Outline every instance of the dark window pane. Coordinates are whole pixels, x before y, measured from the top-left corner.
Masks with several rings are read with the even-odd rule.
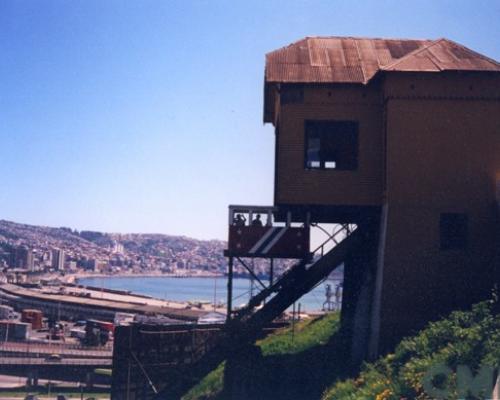
[[[313,129],[309,129],[307,137],[307,147],[306,151],[307,165],[308,168],[320,168],[320,137],[319,133]]]
[[[319,168],[343,170],[353,170],[357,168],[358,146],[358,126],[356,122],[350,121],[306,121],[306,168]]]

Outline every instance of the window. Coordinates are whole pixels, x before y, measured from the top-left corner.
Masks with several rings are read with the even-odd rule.
[[[440,246],[441,250],[449,250],[464,249],[467,247],[468,225],[468,220],[467,215],[455,213],[445,213],[440,215]]]
[[[305,141],[306,145],[305,154],[305,167],[309,169],[322,169],[353,170],[357,169],[358,159],[358,126],[357,122],[351,121],[305,121]]]

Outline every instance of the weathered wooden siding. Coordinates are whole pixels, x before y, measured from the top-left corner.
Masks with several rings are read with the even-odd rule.
[[[480,77],[473,74],[419,74],[397,74],[386,77],[384,92],[387,99],[387,154],[386,169],[388,216],[385,249],[381,310],[381,332],[392,333],[384,336],[398,338],[455,309],[464,307],[487,296],[495,279],[495,268],[492,262],[495,252],[495,230],[498,223],[495,202],[495,182],[500,171],[500,79],[487,76]],[[468,215],[468,245],[466,250],[440,250],[439,223],[441,213],[463,213]]]
[[[279,116],[279,130],[280,134],[278,142],[275,204],[297,205],[381,205],[382,159],[382,105],[380,91],[374,86],[366,87],[336,86],[307,86],[303,88],[303,102],[281,104]],[[309,170],[304,167],[305,138],[304,125],[306,120],[351,120],[359,122],[359,142],[358,169],[353,171],[321,170]],[[285,85],[282,89],[282,94],[287,90]]]

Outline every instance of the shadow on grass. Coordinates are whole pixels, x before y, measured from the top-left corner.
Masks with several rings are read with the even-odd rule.
[[[224,399],[295,400],[320,399],[323,392],[337,380],[346,378],[354,374],[358,371],[349,367],[347,347],[343,345],[344,341],[340,333],[336,333],[324,344],[316,345],[298,353],[286,354],[279,354],[263,356],[259,347],[253,346],[245,348],[226,361],[224,376],[224,389],[216,398],[220,400]]]

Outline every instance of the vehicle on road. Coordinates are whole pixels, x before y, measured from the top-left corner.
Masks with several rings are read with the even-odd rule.
[[[60,361],[62,360],[62,356],[59,354],[50,354],[44,359],[47,361]]]

